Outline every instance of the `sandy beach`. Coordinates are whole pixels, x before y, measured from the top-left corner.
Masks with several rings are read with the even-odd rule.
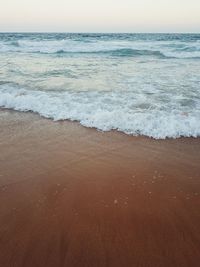
[[[78,123],[66,121],[60,122],[54,122],[31,113],[23,113],[0,109],[0,266],[5,267],[57,267],[61,266],[74,267],[112,266],[155,267],[199,267],[200,260],[200,139],[188,138],[157,140],[144,137],[135,137],[116,132],[100,132],[94,129],[85,128]]]

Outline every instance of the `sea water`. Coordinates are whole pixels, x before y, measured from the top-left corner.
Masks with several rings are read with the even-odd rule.
[[[103,131],[108,131],[114,129],[132,135],[143,135],[159,139],[163,139],[167,137],[176,138],[183,136],[200,136],[200,34],[96,34],[42,33],[0,33],[0,107],[9,108],[20,111],[32,111],[52,120],[67,120],[78,121],[86,127],[94,127]]]

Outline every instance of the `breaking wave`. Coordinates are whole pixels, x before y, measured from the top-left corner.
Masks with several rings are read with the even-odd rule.
[[[40,114],[41,116],[55,120],[67,120],[78,121],[83,125],[87,127],[94,127],[103,131],[116,130],[121,131],[127,134],[136,135],[143,135],[155,138],[155,139],[176,138],[183,136],[188,137],[195,137],[200,136],[200,109],[195,109],[191,108],[189,112],[184,112],[177,103],[172,101],[172,103],[163,107],[162,103],[152,104],[148,96],[136,96],[131,91],[124,94],[120,92],[53,92],[33,91],[24,89],[20,89],[15,86],[8,85],[1,86],[0,92],[1,96],[0,101],[0,106],[20,111],[32,111]],[[198,104],[200,108],[200,102]]]
[[[68,39],[56,40],[31,40],[21,39],[23,40],[1,41],[0,39],[0,53],[5,52],[32,53],[57,54],[61,55],[68,54],[88,54],[118,56],[134,57],[141,56],[149,56],[160,58],[200,58],[200,41],[195,41],[186,43],[182,42],[169,41],[161,42],[163,41],[156,42],[158,43],[147,41],[142,43],[138,41],[129,41],[120,40],[119,42],[113,41],[109,42],[104,40],[80,40],[82,41]]]

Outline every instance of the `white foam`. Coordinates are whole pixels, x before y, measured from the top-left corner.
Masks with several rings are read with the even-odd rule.
[[[176,103],[176,99],[169,103],[165,107],[158,103],[154,105],[151,104],[147,97],[131,92],[124,93],[119,91],[115,92],[64,92],[54,92],[34,91],[23,89],[9,85],[1,85],[0,90],[0,106],[3,107],[21,111],[31,111],[39,113],[42,116],[56,120],[66,120],[66,119],[79,121],[83,125],[89,127],[94,127],[100,130],[107,131],[114,129],[133,135],[144,135],[158,139],[163,139],[167,137],[173,138],[177,138],[181,136],[192,137],[200,136],[200,104],[197,109],[192,109],[186,112]]]

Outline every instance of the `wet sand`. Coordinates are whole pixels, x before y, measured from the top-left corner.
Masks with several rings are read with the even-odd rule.
[[[200,139],[186,138],[158,141],[143,137],[132,137],[121,133],[113,132],[102,133],[71,122],[54,122],[40,117],[31,113],[20,113],[1,109],[0,114],[0,266],[5,267],[11,266],[20,267],[57,267],[61,266],[74,267],[112,266],[155,267],[195,267],[200,266]]]

